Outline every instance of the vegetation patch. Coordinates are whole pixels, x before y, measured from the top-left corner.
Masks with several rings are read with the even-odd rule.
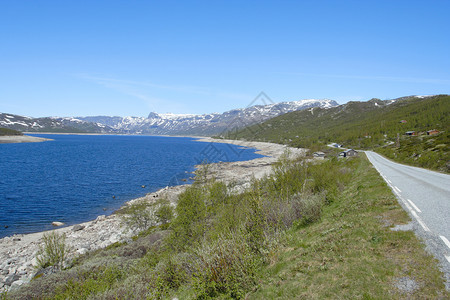
[[[261,278],[257,290],[248,295],[247,299],[322,299],[326,298],[339,299],[404,299],[408,298],[423,299],[435,298],[444,299],[450,296],[444,285],[442,276],[433,257],[425,252],[423,244],[417,239],[412,231],[391,231],[395,224],[405,224],[409,222],[409,218],[382,179],[365,158],[358,158],[346,165],[351,168],[352,178],[331,204],[324,207],[321,220],[304,227],[292,227],[284,237],[282,247],[275,263],[263,267],[260,272]]]
[[[273,166],[273,174],[260,180],[253,180],[249,188],[240,194],[232,193],[230,187],[206,176],[189,187],[179,196],[178,203],[172,218],[162,217],[156,225],[152,223],[131,241],[89,253],[78,258],[71,268],[33,280],[30,284],[6,296],[11,299],[159,299],[258,298],[262,299],[283,298],[398,298],[407,297],[409,293],[396,287],[402,278],[414,278],[414,295],[443,298],[447,296],[442,278],[433,259],[427,255],[412,232],[390,230],[386,223],[395,224],[409,221],[388,188],[365,158],[339,160],[335,158],[318,162],[310,162],[302,158],[291,159],[287,153]],[[164,216],[171,215],[158,209],[153,210]]]
[[[6,128],[0,128],[0,136],[18,136],[23,135],[23,133],[19,131]]]

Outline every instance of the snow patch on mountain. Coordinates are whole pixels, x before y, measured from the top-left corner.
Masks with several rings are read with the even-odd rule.
[[[128,117],[109,117],[105,116],[89,117],[76,117],[80,120],[105,124],[122,133],[145,134],[180,135],[212,135],[221,134],[231,129],[240,128],[264,121],[282,114],[294,111],[315,107],[329,108],[339,105],[334,100],[324,99],[308,99],[304,100],[277,103],[266,105],[257,105],[240,109],[235,109],[222,113],[214,113],[198,115],[192,114],[178,114],[168,113],[160,114],[152,111],[147,118],[127,116]]]

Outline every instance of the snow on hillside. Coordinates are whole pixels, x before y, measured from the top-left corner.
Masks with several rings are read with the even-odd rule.
[[[159,134],[178,135],[182,134],[199,135],[206,135],[219,134],[227,130],[229,126],[240,127],[251,125],[288,112],[314,107],[318,107],[329,108],[338,105],[335,101],[327,99],[322,100],[314,99],[308,99],[304,100],[277,103],[266,105],[257,105],[245,108],[232,110],[222,113],[213,113],[200,115],[190,114],[178,114],[168,113],[160,114],[152,111],[147,118],[127,116],[122,118],[118,117],[107,117],[103,116],[95,117],[77,117],[81,120],[106,124],[121,132],[130,133]]]

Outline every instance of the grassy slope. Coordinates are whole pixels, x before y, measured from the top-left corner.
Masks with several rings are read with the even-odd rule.
[[[253,182],[250,190],[238,195],[231,195],[225,192],[225,186],[218,184],[193,186],[179,198],[178,216],[171,223],[168,231],[163,228],[154,228],[139,236],[131,244],[116,244],[81,257],[72,268],[59,273],[38,278],[22,289],[5,297],[9,299],[47,298],[52,299],[168,299],[175,297],[179,299],[236,298],[272,299],[313,298],[377,299],[386,298],[405,298],[412,295],[399,291],[395,286],[396,279],[407,277],[413,279],[419,287],[413,296],[419,298],[444,298],[450,296],[446,291],[435,261],[425,252],[424,247],[411,232],[394,232],[389,229],[390,225],[407,223],[409,219],[384,182],[365,158],[346,160],[329,160],[319,164],[307,165],[303,162],[281,161],[275,168],[275,177]]]
[[[441,275],[433,258],[424,251],[424,247],[411,231],[391,231],[392,224],[405,224],[410,219],[400,206],[390,190],[369,162],[365,158],[358,161],[352,182],[343,191],[338,200],[324,208],[322,220],[305,228],[294,228],[287,233],[285,247],[276,261],[262,270],[261,274],[263,278],[258,289],[250,295],[249,299],[323,299],[327,298],[342,299],[381,299],[414,298],[418,299],[445,298],[450,296],[443,286]],[[418,289],[411,294],[400,291],[395,287],[396,280],[408,276],[416,281]]]
[[[250,127],[237,132],[229,133],[228,138],[266,141],[287,144],[291,146],[309,148],[315,150],[330,142],[337,142],[349,148],[362,149],[387,148],[386,153],[393,153],[389,156],[400,161],[443,171],[448,171],[445,164],[449,161],[450,101],[450,96],[442,95],[423,99],[417,98],[409,98],[398,100],[394,103],[374,99],[367,102],[352,102],[330,109],[316,109],[312,111],[300,111],[289,113]],[[431,129],[436,129],[443,131],[438,138],[428,139],[426,144],[412,146],[411,141],[414,137],[404,136],[405,132],[410,130],[425,132]],[[387,145],[396,141],[398,132],[401,137],[401,145],[405,147],[396,148],[395,144]],[[434,153],[426,153],[422,159],[417,158],[426,149]],[[400,123],[400,120],[407,120],[407,123]]]

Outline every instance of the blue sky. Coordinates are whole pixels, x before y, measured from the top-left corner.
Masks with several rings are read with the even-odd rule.
[[[450,17],[450,1],[195,1],[59,1],[1,0],[0,5],[0,111],[31,116],[83,116],[92,115],[147,116],[149,112],[198,113],[220,112],[246,106],[263,90],[274,102],[328,98],[344,103],[350,100],[387,99],[408,95],[424,95],[450,93]]]

